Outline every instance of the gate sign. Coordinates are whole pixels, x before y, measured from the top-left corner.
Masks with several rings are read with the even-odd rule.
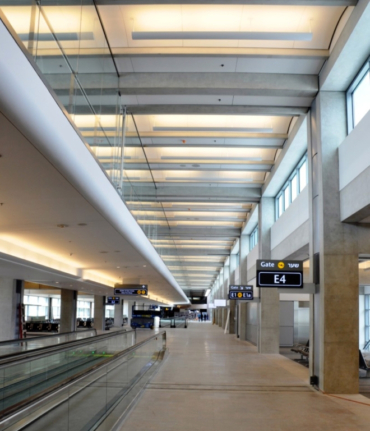
[[[143,285],[123,284],[116,284],[115,287],[114,291],[115,295],[148,295],[148,285]]]
[[[262,288],[267,287],[290,288],[303,288],[303,265],[302,261],[286,260],[257,260],[257,279],[256,286]]]
[[[228,299],[231,300],[252,300],[254,299],[253,292],[253,286],[245,285],[229,285],[229,292]]]

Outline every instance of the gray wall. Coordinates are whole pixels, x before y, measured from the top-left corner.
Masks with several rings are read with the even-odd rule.
[[[247,313],[246,336],[246,340],[250,342],[255,345],[257,345],[258,339],[258,321],[259,323],[258,314],[258,303],[248,303],[247,306]]]

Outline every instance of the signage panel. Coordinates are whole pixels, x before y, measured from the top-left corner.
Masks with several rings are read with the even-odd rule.
[[[119,304],[120,302],[120,298],[115,296],[116,297],[107,297],[107,304],[110,305]]]
[[[257,260],[257,287],[299,288],[303,288],[303,265],[302,261],[286,260]]]
[[[233,300],[252,300],[254,299],[253,292],[253,286],[249,285],[229,285],[229,292],[228,299]]]
[[[120,285],[116,285],[114,291],[115,295],[147,295],[148,293],[148,285],[141,285],[124,284]]]

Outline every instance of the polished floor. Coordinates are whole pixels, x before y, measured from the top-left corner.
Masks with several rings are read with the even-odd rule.
[[[169,355],[122,426],[122,431],[180,431],[192,429],[199,431],[207,430],[216,431],[322,431],[346,431],[370,429],[370,399],[359,395],[333,397],[314,391],[308,384],[308,369],[280,355],[266,355],[258,354],[255,347],[247,343],[236,340],[235,336],[226,334],[217,326],[206,323],[191,322],[188,329],[167,329]]]

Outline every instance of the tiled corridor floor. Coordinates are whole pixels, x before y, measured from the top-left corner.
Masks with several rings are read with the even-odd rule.
[[[125,431],[180,431],[192,429],[199,431],[207,430],[216,431],[291,431],[319,431],[323,430],[338,431],[366,430],[370,429],[370,399],[359,395],[354,395],[335,397],[322,394],[312,389],[308,384],[308,369],[280,355],[266,355],[258,354],[255,347],[247,343],[236,340],[234,335],[225,335],[221,329],[208,323],[192,322],[187,329],[174,329],[166,331],[169,355],[126,420],[121,429]]]

